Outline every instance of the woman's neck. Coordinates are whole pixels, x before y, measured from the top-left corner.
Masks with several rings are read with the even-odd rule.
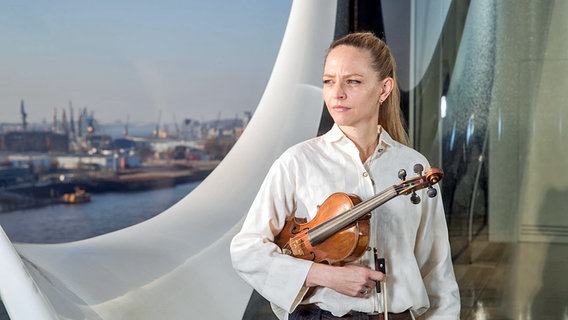
[[[356,146],[359,151],[359,155],[362,163],[363,163],[372,155],[378,144],[379,140],[380,128],[378,125],[373,128],[369,128],[363,129],[352,127],[339,127],[342,131]]]

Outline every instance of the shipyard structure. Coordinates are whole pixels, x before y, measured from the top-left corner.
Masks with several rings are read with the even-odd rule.
[[[20,109],[22,122],[16,124],[0,123],[0,208],[0,212],[60,202],[73,196],[101,192],[122,192],[171,187],[184,182],[202,180],[230,150],[250,120],[251,113],[231,119],[218,119],[206,122],[187,119],[168,125],[159,123],[140,125],[117,123],[110,125],[102,125],[84,108],[76,121],[73,115],[73,109],[70,102],[68,118],[65,111],[55,112],[51,123],[28,124],[23,100]]]

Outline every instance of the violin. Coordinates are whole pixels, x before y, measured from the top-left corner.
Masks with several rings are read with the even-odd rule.
[[[417,163],[413,169],[418,176],[406,180],[406,170],[400,169],[397,176],[403,181],[382,191],[365,201],[355,194],[349,194],[338,192],[332,194],[319,206],[316,216],[308,222],[306,218],[297,218],[293,216],[287,220],[282,230],[275,238],[275,243],[281,248],[283,253],[302,259],[334,265],[342,265],[359,259],[367,249],[369,242],[371,211],[392,199],[398,196],[412,194],[410,199],[412,203],[416,204],[420,203],[420,197],[416,194],[417,190],[428,188],[427,194],[431,198],[436,196],[437,191],[432,187],[443,178],[444,174],[441,169],[431,168],[422,175],[423,166]]]

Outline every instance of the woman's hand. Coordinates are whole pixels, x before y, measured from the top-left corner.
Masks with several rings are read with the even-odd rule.
[[[327,287],[343,294],[354,297],[364,297],[375,289],[377,282],[384,280],[384,274],[378,271],[372,270],[367,266],[359,264],[348,264],[344,266],[331,266],[319,263],[313,263],[309,271],[305,282],[306,286],[311,287],[320,286]]]

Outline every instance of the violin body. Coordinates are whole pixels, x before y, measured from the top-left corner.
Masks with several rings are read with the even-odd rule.
[[[406,180],[406,170],[399,170],[399,177],[403,182],[386,189],[363,202],[359,196],[351,194],[335,193],[330,196],[319,206],[316,216],[309,222],[304,219],[293,217],[287,221],[280,233],[275,238],[274,242],[281,248],[283,253],[302,259],[334,265],[340,265],[354,261],[361,257],[367,249],[369,242],[371,211],[394,198],[401,195],[412,195],[410,199],[412,203],[416,204],[420,202],[420,197],[414,192],[424,188],[428,188],[428,197],[435,197],[437,192],[432,186],[439,182],[444,176],[443,170],[431,168],[422,175],[423,165],[415,164],[414,171],[419,175]]]
[[[333,265],[340,265],[354,261],[361,257],[367,249],[369,243],[370,225],[370,212],[335,233],[330,230],[321,230],[325,223],[344,213],[356,205],[362,202],[361,198],[356,195],[337,192],[331,195],[319,206],[316,216],[308,222],[303,218],[293,217],[287,221],[280,234],[276,237],[275,242],[286,253],[299,258],[316,262],[321,262]],[[318,225],[325,239],[316,245],[309,231],[317,227]]]

